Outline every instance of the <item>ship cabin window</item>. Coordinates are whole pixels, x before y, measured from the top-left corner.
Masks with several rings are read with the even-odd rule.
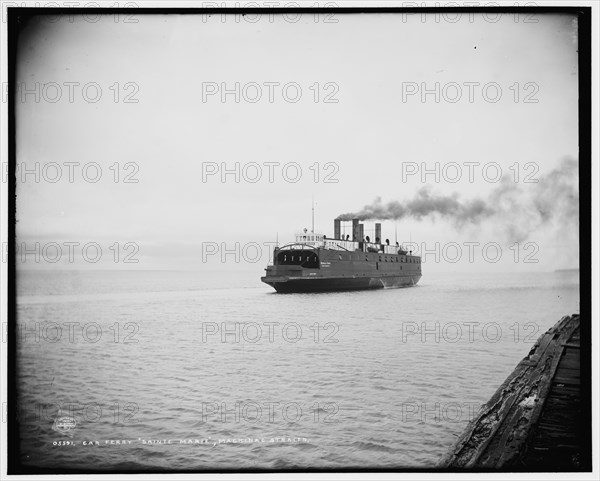
[[[278,253],[277,258],[277,265],[299,265],[303,267],[310,268],[319,268],[319,259],[316,253],[311,251],[301,251],[297,253],[293,253],[289,251]]]

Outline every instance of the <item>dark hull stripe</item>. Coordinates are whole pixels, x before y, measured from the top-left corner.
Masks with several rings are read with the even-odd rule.
[[[280,279],[271,279],[262,276],[261,280],[270,285],[278,292],[283,293],[306,292],[324,292],[333,291],[356,290],[375,289],[389,287],[403,287],[416,285],[422,276],[418,275],[404,276],[368,277],[324,278]]]

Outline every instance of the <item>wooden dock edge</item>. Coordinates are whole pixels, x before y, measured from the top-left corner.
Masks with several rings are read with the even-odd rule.
[[[528,354],[517,366],[469,424],[461,435],[438,463],[438,468],[479,469],[498,469],[515,464],[524,450],[531,430],[536,425],[542,411],[561,357],[568,342],[575,330],[579,329],[580,319],[579,314],[564,317],[538,339]]]

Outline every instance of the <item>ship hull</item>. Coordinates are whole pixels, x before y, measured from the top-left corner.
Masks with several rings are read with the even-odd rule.
[[[387,254],[379,252],[342,251],[330,249],[280,249],[276,248],[274,252],[274,264],[267,267],[265,276],[261,277],[261,281],[271,286],[278,292],[284,293],[301,292],[324,292],[354,290],[377,289],[389,287],[405,287],[417,285],[421,277],[421,266],[420,257],[403,254]]]
[[[276,278],[262,277],[261,280],[271,286],[279,293],[300,293],[362,290],[388,288],[407,287],[416,285],[420,279],[421,275],[413,275],[411,276],[359,277],[302,278],[285,278],[287,277]]]

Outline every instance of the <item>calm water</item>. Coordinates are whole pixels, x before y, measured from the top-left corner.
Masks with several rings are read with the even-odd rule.
[[[418,287],[348,293],[279,295],[257,281],[256,276],[207,275],[189,272],[23,272],[18,276],[19,394],[23,462],[31,466],[63,468],[185,470],[313,467],[317,468],[366,467],[432,467],[529,349],[537,337],[565,315],[579,311],[578,273],[451,275],[425,275]]]

